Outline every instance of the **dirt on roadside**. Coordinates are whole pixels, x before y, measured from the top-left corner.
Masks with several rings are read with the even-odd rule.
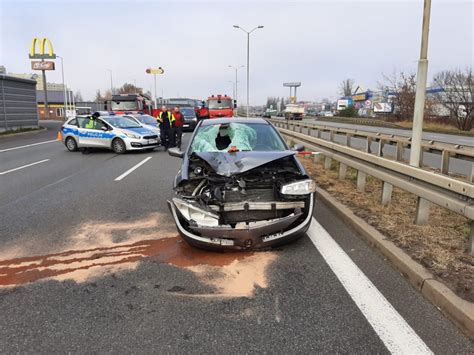
[[[470,221],[466,218],[435,205],[431,205],[429,224],[424,226],[418,226],[413,223],[416,209],[416,197],[411,194],[397,188],[393,188],[392,201],[388,206],[382,206],[380,202],[382,182],[372,177],[367,177],[366,192],[361,194],[356,188],[356,171],[348,168],[346,179],[339,180],[335,161],[331,170],[324,170],[322,162],[314,163],[312,159],[300,159],[310,175],[316,180],[318,186],[328,192],[340,202],[347,206],[358,216],[362,218],[392,241],[399,247],[405,250],[411,257],[429,270],[459,296],[467,301],[474,302],[474,256],[469,256],[466,252]]]

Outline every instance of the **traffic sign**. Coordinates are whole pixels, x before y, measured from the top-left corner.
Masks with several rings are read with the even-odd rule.
[[[164,73],[164,69],[160,67],[158,68],[148,68],[146,69],[146,73],[151,74],[162,74]]]
[[[365,103],[366,108],[370,108],[372,104],[372,101],[370,100],[366,100]]]

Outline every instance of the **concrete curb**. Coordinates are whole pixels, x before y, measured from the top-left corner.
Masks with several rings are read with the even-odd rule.
[[[3,138],[18,136],[23,135],[34,134],[46,131],[48,129],[44,127],[42,127],[37,130],[28,131],[24,132],[20,132],[4,134],[0,135],[0,139]]]
[[[317,187],[316,195],[319,199],[334,211],[349,225],[357,231],[365,240],[370,245],[379,251],[393,264],[396,269],[400,271],[417,290],[465,333],[472,339],[474,339],[474,305],[470,302],[464,300],[459,297],[445,285],[435,279],[434,275],[415,261],[401,249],[392,242],[388,240],[378,231],[364,220],[353,213],[350,209],[339,202],[327,192]]]

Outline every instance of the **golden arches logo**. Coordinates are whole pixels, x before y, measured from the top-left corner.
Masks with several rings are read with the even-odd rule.
[[[31,47],[30,49],[29,58],[34,59],[54,59],[56,58],[51,41],[47,38],[41,38],[35,37],[32,41]],[[38,41],[39,43],[39,51],[37,54],[36,49],[36,45]],[[45,52],[45,48],[47,44],[48,49],[48,53],[46,55]]]

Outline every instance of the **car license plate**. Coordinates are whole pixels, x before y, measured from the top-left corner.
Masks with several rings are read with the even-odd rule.
[[[148,144],[154,144],[158,143],[158,140],[156,139],[150,139],[152,140],[148,140]]]
[[[188,128],[190,126],[188,124],[184,124],[183,126],[184,128]]]

